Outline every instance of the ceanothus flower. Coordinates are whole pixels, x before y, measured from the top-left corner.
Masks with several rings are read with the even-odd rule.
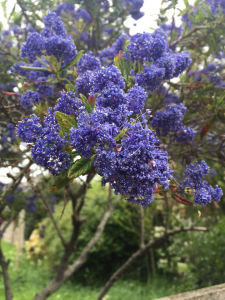
[[[69,144],[66,140],[60,137],[58,132],[52,128],[46,127],[44,131],[42,138],[38,139],[33,147],[31,152],[33,160],[39,165],[44,167],[50,171],[53,175],[57,175],[63,170],[67,170],[70,166],[70,156],[63,149]]]
[[[94,72],[92,71],[86,71],[86,72],[78,76],[76,80],[75,87],[78,94],[78,95],[81,94],[85,95],[87,97],[89,96],[92,86],[92,79],[94,75]]]
[[[108,66],[110,67],[104,67],[99,70],[94,72],[91,81],[92,88],[91,89],[91,96],[93,96],[96,94],[94,93],[99,93],[105,88],[113,85],[117,85],[119,88],[124,89],[125,87],[125,85],[123,77],[122,77],[120,72],[117,67],[113,66]]]
[[[155,65],[154,64],[149,66],[145,65],[144,66],[144,70],[142,73],[138,73],[134,80],[138,85],[144,88],[149,91],[154,91],[160,86],[163,81],[165,77],[165,68],[159,68]]]
[[[58,175],[62,170],[66,170],[71,166],[70,157],[66,152],[64,148],[68,146],[68,141],[59,135],[59,126],[55,117],[54,111],[51,107],[47,113],[44,119],[44,128],[40,127],[40,119],[35,117],[30,119],[31,125],[26,122],[30,122],[28,120],[24,123],[18,128],[18,136],[20,132],[20,137],[26,142],[34,142],[35,144],[32,148],[31,152],[33,160],[39,165],[44,167],[50,171],[54,175]],[[34,131],[40,131],[39,135]],[[26,136],[25,136],[27,132],[28,140]],[[28,128],[25,128],[27,124]]]
[[[58,5],[56,9],[53,11],[59,16],[63,16],[65,14],[72,13],[74,10],[74,4],[69,3],[65,2],[62,2],[62,3]]]
[[[38,78],[43,77],[45,77],[51,74],[51,73],[47,71],[41,72],[43,71],[37,71],[31,70],[33,71],[30,71],[28,76],[25,77],[28,77],[31,82],[35,82]],[[46,68],[43,63],[38,60],[35,60],[33,64],[32,63],[32,67]],[[47,64],[49,64],[49,62],[47,62],[42,56],[41,60]]]
[[[104,186],[108,181],[115,190],[115,194],[119,193],[125,197],[127,201],[145,206],[153,200],[153,193],[157,185],[163,185],[165,189],[169,189],[169,181],[172,177],[173,172],[169,169],[167,153],[159,148],[159,142],[155,135],[154,131],[149,129],[139,122],[132,124],[127,124],[128,131],[126,132],[126,136],[121,140],[121,144],[117,145],[116,149],[109,146],[107,147],[97,146],[94,164],[97,169],[97,172],[103,176],[102,183]]]
[[[100,93],[96,99],[96,106],[99,107],[111,107],[112,109],[116,109],[119,105],[126,104],[127,102],[126,95],[123,90],[118,87],[113,85],[106,88]]]
[[[43,130],[41,122],[39,118],[34,116],[30,117],[32,118],[26,118],[19,122],[17,126],[17,134],[20,139],[22,139],[23,142],[30,143],[34,143],[42,136]]]
[[[44,123],[45,127],[51,128],[57,131],[58,133],[60,129],[60,128],[55,116],[55,114],[53,108],[49,108],[46,115],[44,119]]]
[[[22,69],[21,66],[27,66],[29,65],[24,62],[17,62],[19,63],[13,64],[13,65],[10,69],[10,70],[13,76],[14,75],[19,75],[21,76],[28,77],[29,71]]]
[[[89,23],[93,20],[92,19],[90,15],[87,11],[80,8],[72,15],[76,18],[74,19],[77,19],[82,18],[85,22]]]
[[[192,59],[190,57],[190,53],[187,51],[179,53],[178,52],[175,56],[175,61],[176,59],[175,66],[176,64],[175,70],[173,74],[173,77],[176,77],[180,75],[183,71],[189,67],[192,61]]]
[[[29,62],[33,63],[36,59],[36,57],[41,57],[45,48],[45,39],[43,36],[36,32],[32,33],[29,33],[29,34],[26,41],[23,45],[21,49],[20,57],[22,58],[26,58],[27,57]]]
[[[45,28],[42,30],[41,35],[48,38],[52,37],[53,35],[60,36],[64,38],[68,37],[65,29],[64,24],[60,19],[55,12],[49,12],[43,19],[43,21],[45,25]]]
[[[100,60],[96,57],[95,57],[93,52],[89,51],[88,53],[83,55],[77,64],[77,70],[78,74],[81,74],[89,70],[89,71],[93,71],[97,69],[100,69],[101,65],[101,64]]]
[[[144,108],[147,96],[147,94],[144,89],[136,84],[133,88],[129,89],[129,90],[126,95],[126,97],[128,105],[128,110],[133,112],[133,114],[140,114]]]
[[[180,142],[189,142],[193,140],[195,136],[196,132],[196,131],[188,127],[185,127],[182,122],[183,122],[184,115],[187,109],[183,104],[170,104],[172,105],[167,105],[166,108],[159,112],[156,112],[153,118],[150,122],[151,126],[155,129],[158,136],[167,136],[171,133],[175,133],[174,138],[175,141]]]
[[[176,70],[176,54],[167,54],[157,60],[155,63],[156,66],[160,68],[164,68],[165,70],[165,74],[164,78],[165,80],[169,80],[173,78]]]
[[[122,0],[122,7],[127,10],[128,10],[132,17],[136,20],[140,19],[144,14],[143,12],[140,12],[140,10],[143,5],[144,1],[142,0]]]
[[[15,199],[15,195],[11,194],[10,194],[6,196],[6,202],[10,204],[14,204],[13,203]]]
[[[188,143],[194,140],[196,133],[196,131],[189,127],[186,127],[182,125],[180,125],[178,129],[177,127],[177,130],[174,135],[174,139],[176,142],[183,143]]]
[[[36,202],[37,196],[35,193],[34,195],[28,196],[27,199],[28,199],[27,206],[27,212],[32,214],[36,212]]]
[[[102,116],[98,114],[98,110],[97,109],[91,112],[93,113],[87,114],[85,111],[79,115],[77,120],[78,122],[78,128],[72,127],[70,133],[70,142],[73,147],[81,154],[86,158],[90,158],[93,153],[91,149],[97,145],[103,145],[106,143],[112,144],[115,146],[116,143],[114,138],[120,131],[116,125],[107,123],[108,122],[102,122]]]
[[[127,46],[127,50],[124,56],[134,62],[137,61],[148,61],[150,62],[160,58],[162,56],[167,52],[168,48],[168,44],[167,37],[163,31],[159,29],[152,33],[153,34],[147,33],[137,33],[136,35],[132,36],[130,40],[130,44]]]
[[[77,53],[76,48],[71,38],[68,37],[66,38],[59,36],[55,35],[46,39],[45,46],[46,54],[47,56],[51,56],[52,55],[56,57],[58,61],[62,61],[64,64],[68,64],[72,59],[76,57]]]
[[[118,55],[121,50],[123,52],[126,39],[127,40],[129,40],[129,38],[127,35],[123,34],[118,37],[112,45],[111,47],[104,49],[98,52],[100,58],[102,62],[108,63],[107,62],[108,59],[111,63],[113,60],[115,55]]]
[[[184,174],[186,177],[180,184],[180,186],[181,192],[187,195],[192,192],[194,196],[194,203],[197,204],[205,205],[208,203],[214,202],[218,202],[222,196],[223,194],[221,188],[220,188],[216,185],[214,190],[211,186],[210,186],[208,182],[204,180],[203,179],[204,176],[208,175],[209,171],[209,167],[208,166],[204,161],[200,161],[202,162],[198,165],[196,161],[196,167],[192,164],[186,167]]]
[[[55,111],[59,111],[66,114],[71,115],[73,115],[77,117],[79,114],[79,110],[82,106],[81,100],[77,98],[74,92],[70,91],[68,92],[62,91],[61,94],[60,98],[59,98],[55,107]]]
[[[33,91],[29,91],[25,93],[24,93],[20,99],[19,100],[20,104],[22,105],[27,109],[33,105],[38,103],[42,100],[41,99],[38,92]]]

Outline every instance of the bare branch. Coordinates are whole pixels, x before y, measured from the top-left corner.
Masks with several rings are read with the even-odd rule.
[[[190,226],[192,227],[181,228],[169,231],[160,236],[159,238],[150,240],[145,246],[141,248],[133,254],[130,257],[110,278],[100,293],[97,299],[98,300],[102,300],[104,296],[107,292],[112,286],[115,282],[129,266],[133,263],[150,248],[154,245],[154,246],[165,239],[176,234],[187,231],[208,231],[208,229],[203,227],[198,227]]]
[[[4,189],[4,190],[0,197],[0,202],[2,202],[4,198],[10,190],[12,188],[16,185],[17,187],[18,185],[22,179],[24,175],[27,170],[33,163],[31,160],[19,173],[18,175],[13,178],[16,180],[12,181],[12,183],[8,185],[6,189]]]

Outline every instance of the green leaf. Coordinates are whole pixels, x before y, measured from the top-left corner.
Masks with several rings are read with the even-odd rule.
[[[63,78],[63,80],[65,80],[68,84],[66,86],[68,92],[70,90],[75,91],[75,87],[67,78]]]
[[[198,13],[201,19],[204,19],[205,16],[203,8],[200,6],[199,7],[199,13]]]
[[[65,70],[68,69],[73,66],[79,61],[83,54],[84,50],[80,50],[82,51],[79,51],[76,57],[68,64],[60,69],[60,72]]]
[[[62,130],[62,133],[69,133],[71,128],[72,127],[77,127],[77,121],[76,121],[74,116],[67,115],[61,112],[57,111],[55,114],[56,118],[61,130]]]
[[[189,7],[189,5],[188,0],[183,0],[184,3],[187,8]]]
[[[128,130],[129,129],[125,129],[121,131],[115,138],[116,141],[120,140],[126,133]]]
[[[55,182],[52,186],[50,190],[51,193],[54,193],[68,184],[69,184],[71,179],[67,178],[67,177],[63,179],[63,177],[62,179],[60,175],[59,178],[58,176]]]
[[[82,157],[73,164],[69,171],[68,176],[71,179],[79,177],[79,176],[84,174],[89,170],[91,169],[93,165],[94,159],[88,160]]]
[[[130,41],[125,39],[124,48],[123,47],[123,52],[126,52],[127,48],[127,47],[130,43]]]
[[[50,71],[48,69],[39,67],[34,67],[24,66],[20,66],[22,69],[30,71],[38,71],[43,72]]]
[[[88,101],[86,97],[82,94],[80,94],[80,96],[81,100],[85,107],[87,112],[90,113],[91,113],[94,107],[94,106],[91,105]]]
[[[58,79],[55,77],[48,77],[47,83],[51,84],[55,84],[58,83]]]
[[[80,156],[79,152],[75,151],[73,151],[70,156],[73,158],[76,158],[74,157]]]

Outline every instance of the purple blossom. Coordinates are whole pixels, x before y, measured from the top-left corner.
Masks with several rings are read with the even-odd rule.
[[[100,71],[96,71],[93,73],[93,77],[91,79],[91,83],[92,87],[91,90],[91,94],[94,96],[95,93],[99,93],[100,92],[105,88],[113,85],[117,85],[119,88],[124,89],[125,87],[125,85],[123,77],[122,77],[120,72],[117,67],[113,66],[108,66],[110,67],[104,67],[99,70]]]
[[[140,114],[144,108],[146,99],[147,98],[147,94],[143,88],[137,85],[134,86],[134,87],[129,90],[126,96],[128,104],[128,109],[134,113],[132,114]]]
[[[101,64],[100,60],[96,57],[94,56],[93,52],[89,51],[88,53],[83,55],[77,64],[77,70],[78,74],[81,74],[89,70],[89,71],[93,71],[97,69],[100,69],[101,65]]]
[[[77,98],[73,92],[71,91],[67,92],[63,91],[61,93],[61,97],[59,98],[57,103],[55,107],[55,111],[59,111],[61,112],[69,115],[73,115],[77,117],[79,113],[79,110],[82,106],[81,100]]]
[[[23,141],[27,143],[35,143],[37,139],[39,139],[42,135],[43,128],[42,127],[40,119],[38,117],[32,116],[30,119],[26,118],[22,121],[18,123],[17,130],[18,137]]]
[[[26,41],[23,45],[21,49],[20,57],[22,58],[26,58],[27,57],[29,62],[34,62],[36,59],[36,57],[41,57],[45,48],[45,40],[43,36],[36,32],[32,33],[29,33],[29,34]]]
[[[41,99],[38,92],[33,91],[29,91],[25,93],[24,93],[20,99],[19,100],[20,104],[22,105],[27,109],[33,105],[34,105],[40,102],[41,100]]]

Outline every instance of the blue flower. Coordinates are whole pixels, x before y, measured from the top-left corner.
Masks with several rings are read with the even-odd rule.
[[[191,191],[194,195],[194,203],[197,204],[205,205],[208,203],[214,202],[218,202],[222,196],[223,194],[221,189],[216,185],[214,190],[207,181],[203,180],[203,177],[209,174],[209,168],[207,164],[203,161],[201,161],[198,165],[196,161],[196,167],[192,164],[186,167],[184,174],[186,177],[180,184],[181,191],[185,194],[188,195]]]
[[[29,62],[34,62],[36,59],[36,57],[41,57],[45,48],[45,40],[43,36],[36,32],[32,33],[29,33],[29,34],[26,41],[23,45],[21,49],[20,57],[23,58],[28,58]]]
[[[128,130],[125,137],[121,141],[115,148],[98,146],[96,148],[96,154],[94,164],[97,169],[97,172],[103,176],[102,183],[104,186],[108,181],[115,190],[116,195],[119,193],[125,197],[127,201],[145,206],[153,200],[153,193],[157,185],[163,185],[166,190],[169,186],[169,181],[172,177],[173,172],[169,169],[167,153],[159,148],[159,142],[153,131],[145,127],[139,122],[135,124],[128,124]]]
[[[120,105],[125,104],[127,103],[126,96],[123,90],[116,86],[111,86],[106,88],[99,94],[99,95],[96,99],[96,106],[99,107],[112,107],[110,108],[115,109]]]
[[[81,100],[77,98],[73,92],[71,91],[67,92],[67,93],[64,91],[61,92],[61,97],[59,98],[57,103],[55,107],[55,111],[59,111],[66,114],[71,115],[78,116],[79,112],[79,110],[82,106]]]
[[[40,119],[38,117],[32,116],[30,119],[26,118],[22,121],[18,123],[17,130],[18,137],[24,142],[30,143],[34,143],[42,136],[43,130]]]
[[[33,105],[34,105],[40,102],[41,100],[41,99],[38,92],[33,91],[29,91],[25,93],[24,93],[20,99],[19,100],[20,104],[22,105],[27,109]]]
[[[76,57],[77,53],[76,48],[72,40],[68,37],[69,38],[64,38],[60,36],[54,36],[47,38],[45,44],[46,54],[47,56],[51,56],[52,55],[56,57],[58,61],[60,61],[65,64],[68,64],[72,59]]]
[[[152,92],[156,90],[161,84],[165,77],[165,68],[159,68],[155,65],[148,66],[144,65],[144,71],[140,74],[139,72],[137,75],[134,79],[135,82],[140,86],[141,86],[147,90]]]
[[[45,25],[45,28],[42,30],[41,35],[48,38],[54,36],[52,35],[60,36],[64,38],[68,37],[63,23],[60,19],[55,12],[50,12],[50,13],[45,16],[44,15],[43,21]]]
[[[100,93],[104,88],[109,87],[115,85],[117,85],[120,89],[124,89],[125,87],[125,85],[123,77],[122,77],[120,72],[117,67],[113,66],[108,66],[110,67],[104,67],[99,70],[100,71],[96,71],[93,73],[93,77],[91,79],[91,84],[92,86],[91,91],[91,95],[93,95],[93,97],[95,93]]]
[[[81,74],[89,70],[89,71],[93,71],[97,69],[100,69],[101,65],[100,60],[96,57],[94,56],[93,52],[89,51],[88,53],[83,55],[77,64],[77,70],[78,74]]]
[[[126,96],[126,97],[128,104],[128,109],[134,113],[132,114],[140,114],[144,108],[146,99],[147,98],[147,94],[143,88],[137,85],[134,86],[134,87],[129,90]]]

